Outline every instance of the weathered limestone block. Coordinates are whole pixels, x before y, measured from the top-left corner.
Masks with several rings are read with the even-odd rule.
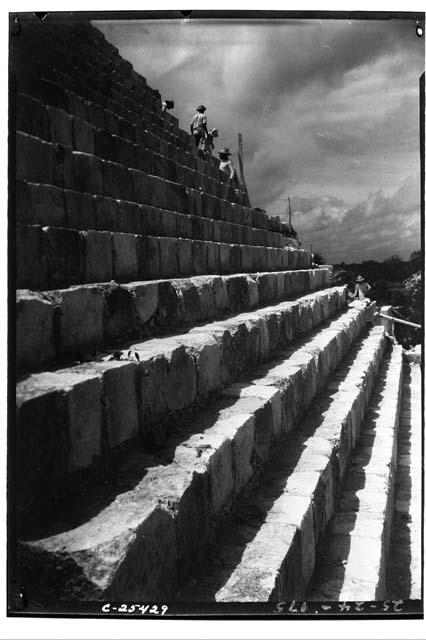
[[[232,244],[228,246],[230,246],[230,269],[231,273],[239,273],[243,271],[242,261],[243,251],[244,247],[240,245]]]
[[[23,543],[20,550],[20,565],[37,567],[53,577],[59,566],[64,578],[61,582],[60,591],[56,590],[56,597],[63,600],[75,598],[82,600],[112,600],[145,601],[154,597],[159,601],[174,594],[177,587],[176,530],[173,515],[157,505],[151,495],[140,490],[141,481],[134,489],[123,494],[110,505],[94,515],[88,523],[76,528],[72,535],[66,532],[32,543]],[[166,495],[172,495],[171,487],[176,486],[178,480],[171,478],[168,485],[163,481],[163,490]],[[147,479],[159,493],[160,489],[154,478],[155,469],[151,469]],[[46,566],[46,551],[53,560]]]
[[[177,214],[173,211],[163,210],[160,212],[161,216],[161,225],[162,235],[169,238],[177,238],[177,219],[176,221]]]
[[[163,179],[156,176],[149,176],[149,204],[154,207],[157,207],[161,209],[169,209],[167,202],[167,182]]]
[[[142,277],[151,279],[158,278],[160,271],[160,243],[159,245],[160,238],[151,236],[138,237],[138,251],[140,258],[140,264],[139,271]]]
[[[70,116],[66,112],[51,106],[47,106],[48,118],[49,118],[50,136],[51,141],[65,145],[72,146],[73,142],[72,131],[72,121]]]
[[[88,154],[95,155],[95,131],[94,127],[84,120],[76,116],[72,116],[72,145],[74,149]]]
[[[146,235],[158,237],[162,235],[162,219],[161,210],[147,205],[136,205],[141,207],[142,216],[144,232]]]
[[[224,277],[214,277],[212,285],[215,301],[215,306],[219,314],[229,310],[230,308],[230,304],[228,291]]]
[[[280,252],[281,258],[280,263],[281,261],[281,269],[284,270],[289,269],[288,252],[286,249],[281,249]]]
[[[314,531],[314,511],[310,496],[305,496],[293,495],[290,493],[285,493],[273,504],[273,512],[281,514],[286,523],[296,526],[300,529],[300,561],[303,584],[303,588],[306,589],[313,572],[315,564],[315,547],[316,543]]]
[[[127,168],[136,168],[136,155],[135,150],[137,147],[129,140],[124,139],[120,136],[113,135],[114,153],[114,162],[115,162]]]
[[[38,226],[16,225],[16,283],[18,288],[29,288],[42,289],[47,288],[46,262],[42,259],[43,253],[43,239],[42,228]],[[37,264],[37,270],[33,267]]]
[[[27,290],[19,290],[16,295],[16,347],[17,369],[22,370],[39,367],[55,358],[56,351],[54,332],[54,320],[55,306],[53,302],[48,296]]]
[[[248,309],[256,308],[259,304],[259,292],[258,285],[256,279],[249,275],[246,276],[248,291]]]
[[[241,268],[243,272],[250,272],[254,270],[254,264],[255,260],[254,255],[255,255],[254,251],[254,247],[246,245],[241,245]]]
[[[207,274],[207,244],[199,240],[191,240],[192,245],[193,267],[193,273],[197,275]]]
[[[130,292],[134,298],[134,303],[137,327],[141,328],[154,319],[158,308],[158,282],[154,281],[149,282],[140,282],[128,284],[124,284],[122,288]]]
[[[142,434],[146,439],[161,440],[165,437],[161,429],[159,423],[168,411],[175,412],[191,406],[195,399],[197,392],[197,377],[195,360],[187,348],[173,339],[162,339],[162,349],[158,350],[158,340],[153,339],[141,344],[133,345],[133,349],[138,352],[141,372],[139,395],[141,411],[140,415]],[[152,426],[157,423],[157,427]]]
[[[18,93],[16,97],[16,130],[35,136],[39,136],[43,140],[50,140],[49,124],[46,107],[41,101],[33,98],[23,93]]]
[[[289,297],[286,290],[286,281],[285,272],[279,271],[275,273],[276,279],[276,297],[277,301],[281,301]],[[307,287],[307,290],[311,290],[311,287]]]
[[[114,278],[118,281],[128,281],[137,278],[138,272],[137,243],[135,235],[120,233],[113,233],[112,238],[113,264],[113,270]]]
[[[112,135],[106,131],[102,129],[98,129],[95,127],[93,127],[94,131],[94,140],[95,150],[94,155],[105,160],[111,161],[115,161],[115,156],[114,139]]]
[[[281,425],[282,421],[281,412],[281,397],[279,391],[269,386],[254,385],[241,383],[236,383],[226,388],[223,393],[224,396],[235,397],[241,399],[239,410],[247,410],[247,414],[254,416],[255,420],[255,424],[253,446],[253,451],[258,460],[264,460],[268,455],[269,451],[274,439],[281,434]]]
[[[201,278],[194,278],[192,283],[195,288],[197,296],[199,300],[200,320],[207,320],[215,317],[217,308],[216,305],[216,299],[214,285],[216,280],[220,280],[220,278],[213,278],[203,277]]]
[[[215,242],[221,242],[222,234],[222,224],[223,224],[221,220],[216,220],[218,221],[212,221],[213,227],[212,235],[211,240]]]
[[[268,271],[268,262],[267,247],[253,247],[252,249],[254,256],[254,261],[253,270],[260,271]]]
[[[51,484],[58,480],[57,490],[62,486],[65,474],[75,470],[89,467],[100,453],[101,435],[101,380],[99,376],[72,369],[30,375],[17,386],[17,431],[19,458],[25,466],[27,473],[26,481],[31,485],[28,490],[32,495],[36,495],[34,482],[51,496],[53,489]]]
[[[39,138],[18,131],[16,135],[16,179],[47,184],[52,184],[53,180],[53,149],[52,145],[39,139]]]
[[[216,242],[206,242],[207,254],[207,267],[208,273],[213,274],[217,274],[221,273],[220,264],[220,244]]]
[[[57,143],[53,145],[53,184],[59,187],[69,189],[78,189],[75,183],[74,167],[73,150],[72,146],[68,146]]]
[[[100,196],[94,196],[93,200],[96,218],[96,230],[118,231],[118,207],[117,200],[108,197]]]
[[[288,269],[294,270],[298,268],[297,259],[297,251],[298,250],[289,248],[288,250],[287,248],[288,264]]]
[[[176,233],[177,237],[182,238],[188,238],[188,239],[192,238],[192,228],[190,215],[182,214],[177,213],[176,216]]]
[[[201,309],[200,292],[192,280],[184,279],[180,280],[175,280],[172,282],[172,286],[176,294],[178,309],[173,311],[173,317],[167,319],[169,326],[180,323],[187,324],[193,324],[199,321],[201,316]]]
[[[131,201],[135,199],[133,189],[132,176],[127,167],[117,163],[104,160],[103,165],[104,195],[119,199]]]
[[[128,440],[137,437],[139,429],[136,392],[136,364],[132,362],[119,362],[93,363],[95,370],[102,373],[103,389],[103,396],[106,408],[106,420],[109,446],[113,448]]]
[[[220,203],[219,199],[214,197],[207,193],[203,192],[201,195],[201,206],[202,216],[207,218],[214,219],[220,219]]]
[[[192,466],[199,467],[203,472],[210,490],[210,506],[213,516],[217,516],[230,501],[234,491],[234,480],[232,466],[232,449],[231,440],[222,433],[216,433],[214,428],[204,430],[202,435],[196,434],[188,439],[183,445],[178,446],[176,452],[176,460],[183,465],[192,462]],[[200,455],[200,451],[203,464],[196,460]]]
[[[117,213],[116,230],[124,233],[143,234],[147,233],[144,223],[143,210],[142,206],[135,203],[122,200],[117,200]]]
[[[185,338],[185,348],[191,355],[196,363],[197,375],[197,395],[201,398],[206,397],[217,389],[222,383],[222,345],[212,336],[206,333],[190,332],[188,334],[188,339]]]
[[[135,328],[136,322],[135,301],[130,291],[126,288],[113,283],[113,284],[102,286],[104,299],[105,309],[104,329],[106,341],[108,341],[131,334]]]
[[[86,193],[90,193],[102,195],[104,191],[103,161],[95,156],[81,152],[73,151],[72,153],[74,174],[74,185],[76,190]]]
[[[288,596],[298,600],[303,600],[303,589],[301,584],[296,587],[291,578],[302,575],[300,560],[300,541],[296,535],[297,527],[285,523],[284,517],[274,513],[262,527],[252,544],[247,545],[242,557],[240,565],[215,595],[216,601],[220,602],[235,601],[239,602],[250,601],[279,601],[281,593],[288,593],[283,585],[287,582],[292,583],[293,591]]]
[[[71,190],[65,190],[62,192],[65,196],[65,202],[67,226],[74,229],[88,230],[97,228],[96,212],[94,206],[94,201],[91,195]]]
[[[265,305],[278,299],[277,292],[277,274],[272,272],[273,273],[260,273],[255,276],[255,280],[257,284],[258,288],[259,301],[260,305]]]
[[[163,208],[182,213],[188,213],[188,197],[184,186],[170,181],[167,181],[164,186],[165,186],[166,198],[166,206]]]
[[[177,240],[174,238],[169,238],[161,237],[159,240],[159,248],[160,256],[159,275],[162,277],[176,277],[177,273]]]
[[[86,357],[102,344],[104,336],[103,329],[103,320],[104,302],[102,292],[98,287],[86,285],[55,292],[60,306],[59,323],[59,347],[61,356],[73,358]]]
[[[82,239],[76,230],[51,227],[43,227],[43,243],[42,254],[45,258],[47,266],[47,278],[49,287],[63,286],[80,283],[83,264]]]
[[[242,275],[231,275],[223,277],[223,281],[226,287],[229,307],[230,310],[235,313],[248,307],[249,296],[247,280],[246,276]]]
[[[194,269],[193,263],[192,248],[192,240],[186,239],[178,238],[176,243],[177,259],[177,272],[182,276],[188,276],[192,274]]]
[[[152,176],[149,176],[145,173],[141,171],[134,169],[128,169],[129,174],[132,180],[133,194],[132,200],[139,204],[145,204],[149,205],[154,203],[151,199],[151,193],[150,188]]]
[[[65,226],[66,216],[65,212],[64,193],[61,189],[55,187],[33,183],[16,182],[16,217],[18,222],[29,224],[36,224],[58,226]]]
[[[220,273],[225,274],[230,273],[230,245],[225,244],[221,243],[218,243],[219,247],[220,272]]]
[[[192,215],[207,216],[203,209],[202,202],[202,193],[195,189],[186,189],[188,200],[188,213]]]
[[[135,148],[135,155],[136,169],[144,172],[148,174],[152,174],[153,170],[153,162],[154,164],[153,155],[154,155],[149,149],[136,145]]]

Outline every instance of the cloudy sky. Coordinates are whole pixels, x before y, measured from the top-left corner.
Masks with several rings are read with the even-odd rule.
[[[424,69],[424,39],[416,37],[414,21],[404,20],[376,20],[196,21],[190,19],[169,21],[120,21],[95,23],[105,35],[163,97],[174,99],[176,115],[182,128],[188,129],[194,107],[203,102],[207,107],[208,125],[219,129],[216,151],[223,145],[235,150],[238,130],[243,134],[245,175],[252,203],[287,219],[287,197],[291,198],[294,225],[302,241],[309,242],[330,262],[359,261],[372,258],[380,260],[397,253],[404,259],[420,246],[419,78]]]

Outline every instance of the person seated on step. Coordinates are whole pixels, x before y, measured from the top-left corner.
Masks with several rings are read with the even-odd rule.
[[[213,128],[206,135],[201,141],[200,149],[203,151],[205,155],[212,155],[214,147],[213,139],[219,136],[217,129]]]
[[[238,176],[235,168],[232,162],[232,160],[228,157],[233,154],[229,150],[229,148],[223,148],[219,153],[219,157],[221,161],[220,164],[219,169],[224,172],[229,174],[230,180],[231,185],[238,187],[239,183]]]
[[[356,284],[354,293],[348,292],[349,297],[353,299],[357,298],[361,301],[366,301],[368,304],[370,301],[366,294],[371,290],[371,286],[368,283],[363,276],[359,275],[356,280]]]
[[[204,114],[207,108],[203,105],[199,105],[196,109],[196,112],[193,117],[191,121],[190,127],[191,133],[194,139],[196,147],[198,148],[200,143],[205,137],[208,133],[207,126],[207,118]]]

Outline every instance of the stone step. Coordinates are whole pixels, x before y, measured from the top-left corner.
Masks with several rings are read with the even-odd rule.
[[[317,543],[334,511],[336,498],[349,460],[350,452],[359,434],[363,417],[385,345],[383,327],[373,327],[364,339],[359,341],[339,366],[338,375],[313,402],[309,410],[286,440],[277,444],[258,482],[249,487],[233,516],[226,521],[216,546],[212,549],[209,563],[195,580],[186,585],[178,598],[192,601],[197,593],[197,601],[237,602],[303,600],[315,565]]]
[[[165,338],[150,339],[138,344],[126,343],[118,353],[119,359],[109,356],[67,368],[22,376],[17,386],[17,403],[16,442],[18,458],[26,469],[25,479],[17,481],[17,503],[21,511],[40,497],[49,500],[87,469],[105,466],[115,448],[138,435],[147,446],[163,443],[174,428],[179,417],[200,406],[204,405],[226,385],[235,381],[246,371],[276,356],[277,352],[329,319],[344,308],[346,301],[345,288],[334,288],[304,296],[292,302],[285,302],[196,327],[187,332]],[[362,308],[359,314],[351,309],[356,318],[366,318],[370,312]]]
[[[45,586],[56,591],[56,598],[68,599],[71,593],[80,599],[105,598],[145,599],[170,598],[187,577],[203,562],[206,550],[214,540],[216,522],[233,504],[252,477],[262,466],[279,437],[289,433],[288,412],[281,412],[298,392],[305,396],[305,401],[297,404],[298,412],[318,390],[364,326],[367,318],[366,308],[351,308],[340,317],[281,356],[271,369],[275,385],[262,383],[267,379],[263,371],[250,382],[228,386],[219,400],[187,421],[179,421],[164,447],[156,450],[153,458],[133,448],[132,454],[113,476],[119,479],[118,487],[92,489],[78,505],[65,500],[63,509],[55,511],[56,524],[38,530],[37,538],[27,532],[21,548],[21,565],[25,573],[28,566],[34,575],[23,575],[26,584],[31,584],[42,563]],[[60,582],[55,578],[60,570]]]
[[[81,102],[90,103],[94,121],[98,128],[103,128],[104,117],[111,113],[131,123],[137,121],[153,134],[179,146],[196,156],[197,152],[191,134],[176,127],[172,116],[157,111],[157,101],[147,104],[147,93],[140,93],[136,102],[129,94],[128,87],[117,88],[108,87],[108,96],[104,88],[102,92],[92,86],[86,81],[83,69],[69,69],[64,62],[68,60],[69,54],[58,57],[61,69],[53,67],[50,61],[33,60],[30,66],[27,60],[18,60],[15,65],[18,91],[37,98],[46,104],[59,108],[67,109],[68,103],[65,95],[71,93]],[[215,158],[211,164],[218,168],[220,162]],[[34,71],[37,75],[32,77],[30,73]]]
[[[69,145],[60,145],[45,141],[38,137],[17,131],[16,138],[17,181],[47,185],[94,196],[103,197],[142,204],[180,213],[237,223],[272,231],[286,231],[286,227],[269,218],[261,209],[245,207],[235,198],[224,199],[221,184],[207,186],[210,192],[165,179],[138,169],[131,169],[117,161],[113,162],[100,158],[93,154],[76,151]],[[180,174],[176,179],[185,180]]]
[[[210,160],[211,156],[199,157],[178,145],[180,141],[171,142],[148,131],[139,116],[136,121],[129,122],[108,109],[99,107],[103,113],[103,121],[97,112],[83,100],[83,105],[79,104],[79,97],[65,86],[66,98],[66,110],[43,103],[40,99],[18,92],[16,108],[17,130],[39,137],[44,140],[71,146],[76,150],[92,153],[109,160],[114,160],[110,156],[114,151],[128,162],[132,160],[142,161],[144,156],[132,157],[138,152],[148,149],[153,153],[168,158],[180,166],[193,170],[202,176],[206,176],[229,186],[229,175],[220,170],[218,164]],[[144,162],[151,158],[150,163],[154,167],[159,165],[149,153]],[[126,148],[130,143],[134,146],[125,153]]]
[[[257,272],[304,269],[310,266],[310,252],[302,249],[281,248],[222,243],[181,238],[159,237],[116,232],[82,231],[54,226],[16,225],[16,288],[42,290],[60,288],[81,284],[112,281],[123,282],[213,274],[250,273]]]
[[[106,161],[117,162],[131,169],[136,169],[175,182],[179,182],[190,188],[200,189],[212,195],[226,199],[235,198],[235,193],[225,174],[203,160],[188,154],[190,160],[182,158],[192,165],[191,168],[179,162],[179,153],[176,158],[169,157],[169,144],[163,138],[151,147],[149,138],[141,134],[138,142],[134,141],[135,132],[132,127],[126,131],[116,116],[112,115],[105,124],[105,128],[98,128],[87,120],[72,115],[62,109],[43,104],[41,101],[24,94],[17,94],[17,129],[23,133],[35,136],[45,141],[70,147],[75,151],[83,152],[94,155]]]
[[[394,509],[391,537],[391,542],[386,569],[387,588],[386,599],[420,600],[422,596],[422,522],[422,507],[423,501],[422,480],[424,473],[422,455],[422,439],[423,435],[422,420],[422,397],[423,383],[420,362],[406,361],[406,351],[404,357],[401,416],[398,437],[398,451],[395,484]]]
[[[184,213],[189,213],[202,207],[207,217],[214,217],[211,212],[219,212],[223,202],[229,201],[242,205],[241,198],[232,192],[232,187],[228,186],[224,189],[221,183],[208,177],[194,179],[192,188],[177,183],[178,176],[172,181],[149,174],[146,170],[130,168],[120,162],[117,156],[114,161],[105,160],[93,154],[73,150],[73,146],[63,144],[59,145],[20,131],[16,131],[16,157],[17,179],[32,182],[47,184],[96,195],[103,195]],[[147,154],[143,153],[139,165],[150,169],[144,158]],[[204,191],[194,185],[201,183],[205,186]],[[178,177],[187,180],[183,174]]]
[[[328,527],[322,543],[319,558],[307,596],[309,601],[380,601],[390,597],[386,589],[387,556],[389,551],[390,535],[394,502],[394,482],[396,466],[398,419],[401,400],[402,346],[394,345],[385,358],[367,410],[365,425],[353,454],[336,512]]]
[[[47,226],[51,225],[72,229],[120,232],[155,236],[173,237],[258,246],[268,246],[282,248],[295,242],[289,230],[286,234],[247,225],[253,222],[253,212],[228,202],[221,212],[224,219],[212,219],[197,215],[177,212],[109,197],[83,193],[73,190],[35,183],[18,182],[16,186],[16,222],[23,224]]]
[[[132,282],[122,285],[108,283],[76,286],[67,289],[36,292],[29,290],[18,290],[16,297],[16,331],[17,367],[19,371],[39,370],[52,363],[76,360],[87,360],[104,347],[132,337],[147,337],[176,331],[185,326],[189,326],[285,300],[329,286],[329,272],[323,269],[286,271],[224,276],[202,276],[172,280],[159,280]],[[105,268],[105,263],[100,263],[100,267]]]

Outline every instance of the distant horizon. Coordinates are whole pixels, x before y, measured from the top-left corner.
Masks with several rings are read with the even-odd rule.
[[[286,220],[290,196],[293,224],[304,244],[311,243],[331,264],[344,260],[383,259],[392,254],[400,254],[404,260],[418,247],[420,227],[419,78],[424,70],[424,40],[415,35],[415,20],[335,20],[331,19],[241,20],[176,20],[92,21],[147,80],[166,99],[173,99],[181,128],[188,130],[194,108],[201,103],[207,105],[208,125],[219,129],[215,152],[227,145],[236,156],[238,131],[243,135],[245,176],[252,204]]]

